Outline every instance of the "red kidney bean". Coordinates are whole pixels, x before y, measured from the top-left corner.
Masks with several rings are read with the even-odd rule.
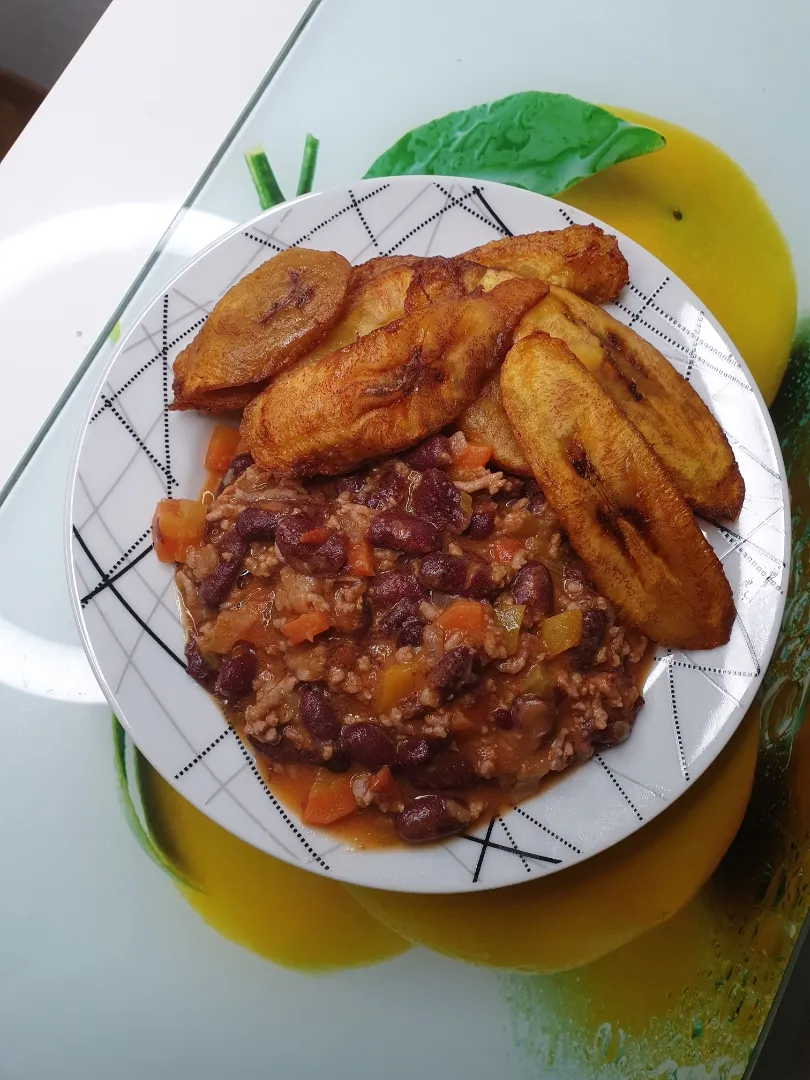
[[[447,554],[436,552],[426,556],[420,561],[417,571],[418,582],[427,589],[437,590],[448,594],[458,594],[463,591],[466,580],[467,564],[461,556]]]
[[[426,842],[461,831],[464,827],[463,823],[454,818],[448,813],[445,801],[440,795],[432,794],[419,796],[408,801],[395,819],[395,829],[400,839],[409,843],[419,843]]]
[[[367,474],[363,473],[354,473],[347,476],[341,477],[335,480],[335,485],[337,493],[348,492],[354,494],[358,492],[363,488],[367,478]]]
[[[481,600],[496,595],[500,590],[500,585],[494,580],[490,566],[484,563],[470,562],[467,567],[467,579],[463,591],[466,596],[474,599]]]
[[[348,771],[351,766],[351,760],[350,756],[340,749],[336,748],[328,759],[321,762],[326,769],[334,773],[344,773]]]
[[[435,749],[427,739],[411,736],[405,736],[398,741],[396,749],[396,765],[400,767],[417,767],[427,763]]]
[[[421,644],[423,628],[425,624],[424,620],[417,617],[413,617],[408,619],[403,623],[396,636],[396,643],[398,647],[417,646]]]
[[[584,593],[595,591],[584,564],[579,560],[574,559],[565,563],[562,572],[563,588],[567,595],[573,599],[581,598]]]
[[[605,612],[600,609],[587,609],[582,612],[583,621],[582,634],[579,643],[569,651],[569,655],[574,665],[583,670],[592,665],[601,646],[608,620]]]
[[[368,537],[372,544],[405,552],[411,554],[426,554],[441,547],[441,535],[438,529],[430,522],[398,508],[393,508],[374,515],[368,531]]]
[[[335,577],[339,575],[346,565],[348,542],[344,534],[329,529],[327,539],[319,545],[312,545],[312,553],[309,558],[308,565],[310,572],[316,576],[327,577]]]
[[[457,749],[440,750],[427,764],[407,770],[409,778],[416,788],[437,789],[454,789],[472,786],[479,782],[479,778],[469,763]]]
[[[365,505],[373,509],[383,509],[396,504],[407,493],[407,483],[404,477],[391,468],[376,478],[373,488],[362,500]]]
[[[417,617],[418,607],[417,602],[408,598],[405,598],[396,602],[392,607],[387,610],[379,620],[379,630],[386,635],[393,635],[409,620]]]
[[[200,599],[207,607],[216,607],[225,600],[240,574],[242,562],[248,550],[248,544],[238,533],[233,526],[224,536],[219,548],[220,561],[214,571],[199,584],[198,593]]]
[[[438,529],[447,529],[452,532],[459,533],[467,526],[468,520],[461,506],[460,492],[445,473],[435,468],[429,468],[423,472],[421,479],[414,489],[412,496],[412,505],[415,512],[430,522]]]
[[[480,675],[480,661],[475,651],[467,646],[459,646],[446,652],[430,674],[429,681],[432,687],[441,691],[445,698],[452,696],[476,685]]]
[[[514,728],[514,720],[509,709],[504,708],[497,708],[493,710],[490,718],[492,723],[497,727],[503,730],[508,730]]]
[[[256,653],[250,648],[239,643],[231,652],[222,657],[214,691],[225,700],[234,701],[250,692],[256,671]]]
[[[519,726],[531,727],[536,733],[543,737],[550,733],[553,728],[556,717],[556,709],[552,703],[538,695],[532,694],[522,694],[514,701],[511,708],[511,716],[513,723]]]
[[[470,522],[465,532],[465,536],[471,539],[483,539],[489,536],[495,527],[496,511],[494,507],[492,508],[477,508],[473,510]]]
[[[396,747],[392,738],[381,725],[371,722],[360,722],[342,726],[340,737],[341,749],[360,764],[375,770],[395,764],[396,758]]]
[[[529,562],[523,566],[518,573],[512,586],[512,593],[516,603],[532,608],[536,613],[543,615],[550,615],[553,609],[554,594],[552,581],[548,569],[541,563]]]
[[[312,546],[301,543],[301,537],[321,524],[317,515],[306,512],[298,514],[284,515],[278,519],[276,527],[276,543],[283,558],[292,565],[296,563],[305,564],[312,551]]]
[[[206,662],[201,653],[198,645],[196,639],[190,637],[185,646],[186,663],[188,674],[197,681],[204,684],[209,682],[214,674],[213,670]]]
[[[271,541],[275,540],[276,529],[280,516],[279,514],[256,507],[248,507],[240,513],[235,525],[238,535],[247,541]]]
[[[532,493],[529,497],[529,501],[527,507],[528,511],[533,514],[538,514],[542,512],[546,505],[546,500],[544,494],[540,491]]]
[[[276,543],[282,556],[289,565],[300,572],[326,577],[333,577],[339,575],[346,562],[347,541],[345,536],[330,529],[325,530],[328,536],[320,543],[312,544],[302,542],[302,536],[320,526],[320,519],[315,513],[308,512],[300,514],[280,517],[276,527]]]
[[[245,452],[240,454],[233,458],[221,481],[218,491],[218,493],[231,484],[255,462],[250,453]]]
[[[324,741],[331,741],[339,739],[341,727],[326,686],[323,682],[309,682],[301,685],[299,689],[299,707],[301,722],[313,738]]]
[[[431,468],[441,467],[450,464],[452,458],[449,439],[441,435],[435,435],[420,444],[407,453],[403,455],[405,462],[413,469],[421,471]]]
[[[367,594],[373,607],[380,609],[391,607],[401,600],[408,600],[417,601],[425,597],[425,592],[419,584],[415,575],[409,571],[391,570],[380,574],[371,579]]]

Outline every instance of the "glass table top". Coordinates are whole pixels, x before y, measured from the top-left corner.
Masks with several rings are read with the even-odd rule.
[[[789,1076],[794,1033],[805,1023],[810,959],[802,946],[808,901],[803,875],[810,849],[810,809],[807,801],[810,736],[800,725],[806,704],[808,660],[801,642],[809,587],[806,566],[810,425],[806,426],[807,340],[797,335],[791,367],[773,413],[791,471],[795,559],[784,634],[758,707],[761,748],[750,809],[731,850],[700,894],[672,920],[592,963],[568,972],[514,974],[470,965],[381,931],[365,912],[344,912],[346,934],[369,940],[318,978],[289,952],[274,958],[147,858],[132,835],[132,814],[171,864],[178,838],[161,829],[155,783],[128,743],[123,751],[130,778],[123,804],[110,715],[80,648],[67,597],[63,556],[63,511],[71,457],[84,412],[119,337],[185,262],[226,231],[258,214],[268,186],[255,183],[245,155],[263,148],[282,193],[294,196],[308,132],[320,140],[313,186],[320,189],[355,180],[406,130],[435,117],[523,90],[563,91],[594,102],[609,101],[677,123],[720,145],[754,180],[791,244],[801,315],[810,299],[810,252],[798,164],[810,161],[810,137],[788,115],[810,88],[804,65],[792,64],[791,42],[767,44],[731,3],[720,4],[710,20],[696,3],[615,14],[591,0],[572,13],[544,4],[511,0],[499,10],[497,43],[491,7],[476,2],[377,6],[372,0],[324,0],[314,5],[250,102],[64,394],[48,424],[0,496],[0,857],[6,870],[0,903],[0,1073],[13,1079],[54,1075],[67,1060],[88,1076],[247,1076],[271,1065],[284,1076],[357,1075],[381,1052],[393,1078],[410,1074],[564,1078],[653,1076],[680,1079]],[[657,74],[673,70],[667,39],[690,51],[701,78],[682,80],[668,92]],[[772,164],[788,145],[797,163],[792,179]],[[764,93],[753,90],[739,59],[750,54]],[[565,46],[575,35],[583,50],[573,74]],[[323,894],[312,908],[328,918],[334,894]],[[756,149],[749,136],[756,122],[771,125]],[[749,121],[742,127],[726,116],[729,99]],[[617,73],[604,62],[612,50],[623,57]],[[615,223],[633,236],[622,204]],[[39,1017],[44,1006],[50,1018],[46,1040]],[[318,1039],[309,1035],[311,1016],[318,1016]],[[148,535],[130,558],[148,548]]]

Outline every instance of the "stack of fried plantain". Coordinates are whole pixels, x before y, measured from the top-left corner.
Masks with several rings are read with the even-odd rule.
[[[400,451],[455,422],[470,440],[492,445],[494,462],[510,472],[535,477],[599,589],[615,604],[623,620],[660,643],[683,648],[709,648],[727,641],[734,616],[732,595],[721,566],[692,516],[692,511],[714,521],[737,517],[745,494],[742,478],[727,440],[701,398],[653,346],[595,305],[615,300],[628,279],[627,264],[614,238],[592,225],[504,238],[455,257],[382,256],[353,268],[337,253],[292,249],[275,256],[230,289],[213,310],[202,330],[174,362],[174,407],[215,412],[243,408],[242,434],[255,461],[279,477],[341,474],[372,458]]]

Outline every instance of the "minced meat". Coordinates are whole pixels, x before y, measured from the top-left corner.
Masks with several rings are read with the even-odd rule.
[[[541,780],[628,736],[642,701],[635,676],[649,643],[638,633],[617,623],[615,609],[594,588],[537,485],[485,467],[453,470],[453,441],[433,436],[428,454],[411,452],[336,479],[281,484],[253,465],[222,490],[208,510],[206,543],[190,551],[176,578],[187,616],[189,672],[215,694],[262,764],[272,786],[295,774],[313,782],[321,769],[346,774],[359,814],[389,818],[401,840],[417,842],[465,829],[488,809],[531,793]]]

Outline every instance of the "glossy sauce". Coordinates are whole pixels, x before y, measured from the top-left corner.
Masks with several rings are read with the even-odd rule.
[[[393,819],[373,806],[365,809],[360,809],[322,829],[356,849],[402,845],[395,833]],[[268,785],[281,802],[298,817],[303,817],[309,792],[320,767],[312,764],[287,765],[278,771],[272,771],[257,753],[257,763]],[[531,797],[566,778],[578,765],[574,765],[559,773],[550,773],[518,795],[514,792],[505,792],[490,784],[482,784],[464,792],[485,800],[486,807],[478,820],[478,824],[508,811],[515,803]],[[626,668],[641,693],[654,660],[655,645],[650,643],[640,661]],[[485,713],[487,702],[484,698],[466,712],[476,719],[475,713]],[[636,723],[644,723],[643,705]],[[463,738],[459,744],[463,749]]]

